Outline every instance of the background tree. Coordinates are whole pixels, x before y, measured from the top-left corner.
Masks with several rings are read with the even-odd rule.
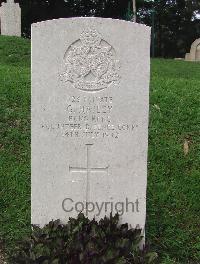
[[[30,36],[30,24],[36,22],[51,19],[61,18],[68,17],[85,16],[108,17],[114,18],[121,19],[125,18],[125,15],[127,11],[128,5],[129,0],[18,0],[22,9],[22,25],[23,31],[26,36]]]
[[[152,19],[154,16],[155,32],[155,47],[156,55],[160,57],[183,57],[185,53],[189,51],[191,44],[196,38],[200,37],[200,20],[194,15],[200,13],[200,0],[173,0],[169,1],[165,0],[159,0],[157,1],[143,1],[143,3],[140,2],[140,6],[138,12],[138,22],[144,23],[148,25],[152,25]]]
[[[45,20],[66,17],[86,16],[107,17],[130,20],[133,21],[133,17],[136,3],[137,11],[137,23],[144,23],[150,26],[154,25],[153,39],[155,44],[155,55],[161,57],[183,57],[185,53],[189,51],[191,44],[195,39],[200,37],[200,20],[195,14],[200,14],[200,0],[136,0],[58,0],[15,0],[19,2],[22,9],[22,27],[23,35],[30,38],[30,31],[31,23],[37,22]],[[1,2],[6,0],[0,0]]]
[[[132,0],[133,2],[133,13],[134,17],[133,21],[136,22],[137,18],[137,13],[136,4],[136,0]]]

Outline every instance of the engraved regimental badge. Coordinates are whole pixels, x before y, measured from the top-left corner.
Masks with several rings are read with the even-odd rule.
[[[79,39],[70,45],[65,54],[64,58],[65,64],[65,68],[64,72],[62,76],[66,82],[70,82],[74,88],[85,91],[90,92],[100,91],[107,88],[112,84],[118,84],[120,79],[119,72],[119,62],[116,58],[116,54],[114,49],[109,43],[102,39],[101,35],[94,29],[90,28],[83,31]]]

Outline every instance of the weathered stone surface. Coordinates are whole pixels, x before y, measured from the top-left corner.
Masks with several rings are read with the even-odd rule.
[[[197,39],[193,42],[191,46],[190,53],[186,53],[185,58],[186,61],[200,61],[200,38],[198,39]]]
[[[21,36],[21,9],[18,3],[14,3],[14,0],[8,0],[7,3],[4,3],[3,1],[1,8],[0,6],[0,11],[1,29],[1,35],[16,36]]]
[[[122,222],[127,222],[134,227],[139,224],[143,228],[145,224],[146,208],[147,162],[148,128],[149,90],[150,52],[150,28],[139,24],[117,20],[97,18],[73,18],[49,21],[33,24],[32,29],[32,223],[43,225],[52,219],[60,219],[65,222],[70,217],[75,217],[82,208],[89,217],[98,219],[110,214],[111,210],[115,213],[119,211]]]

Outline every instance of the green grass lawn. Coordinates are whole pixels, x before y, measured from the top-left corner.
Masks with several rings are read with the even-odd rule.
[[[159,255],[159,263],[165,264],[176,263],[200,263],[200,134],[200,63],[158,59],[153,59],[151,67],[150,112],[148,178],[147,209],[147,222],[146,237],[151,246]],[[0,36],[0,132],[1,136],[0,143],[0,238],[8,249],[12,248],[14,242],[29,232],[30,228],[30,108],[31,91],[30,86],[30,41],[19,38]]]

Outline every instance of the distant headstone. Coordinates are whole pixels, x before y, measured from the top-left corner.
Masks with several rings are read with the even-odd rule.
[[[200,61],[200,38],[198,39],[197,39],[193,42],[191,46],[190,53],[186,53],[185,60],[188,61]]]
[[[21,36],[21,9],[18,3],[14,3],[14,0],[7,0],[7,2],[5,4],[3,1],[1,8],[0,6],[0,11],[1,29],[1,35],[14,36]]]
[[[98,18],[73,18],[55,20],[32,24],[32,223],[42,225],[53,219],[61,219],[64,223],[71,217],[77,216],[78,212],[83,212],[90,218],[94,217],[98,220],[111,212],[120,214],[122,223],[127,222],[133,227],[139,226],[144,229],[146,212],[147,162],[149,95],[150,56],[150,28],[140,24],[117,20]]]

